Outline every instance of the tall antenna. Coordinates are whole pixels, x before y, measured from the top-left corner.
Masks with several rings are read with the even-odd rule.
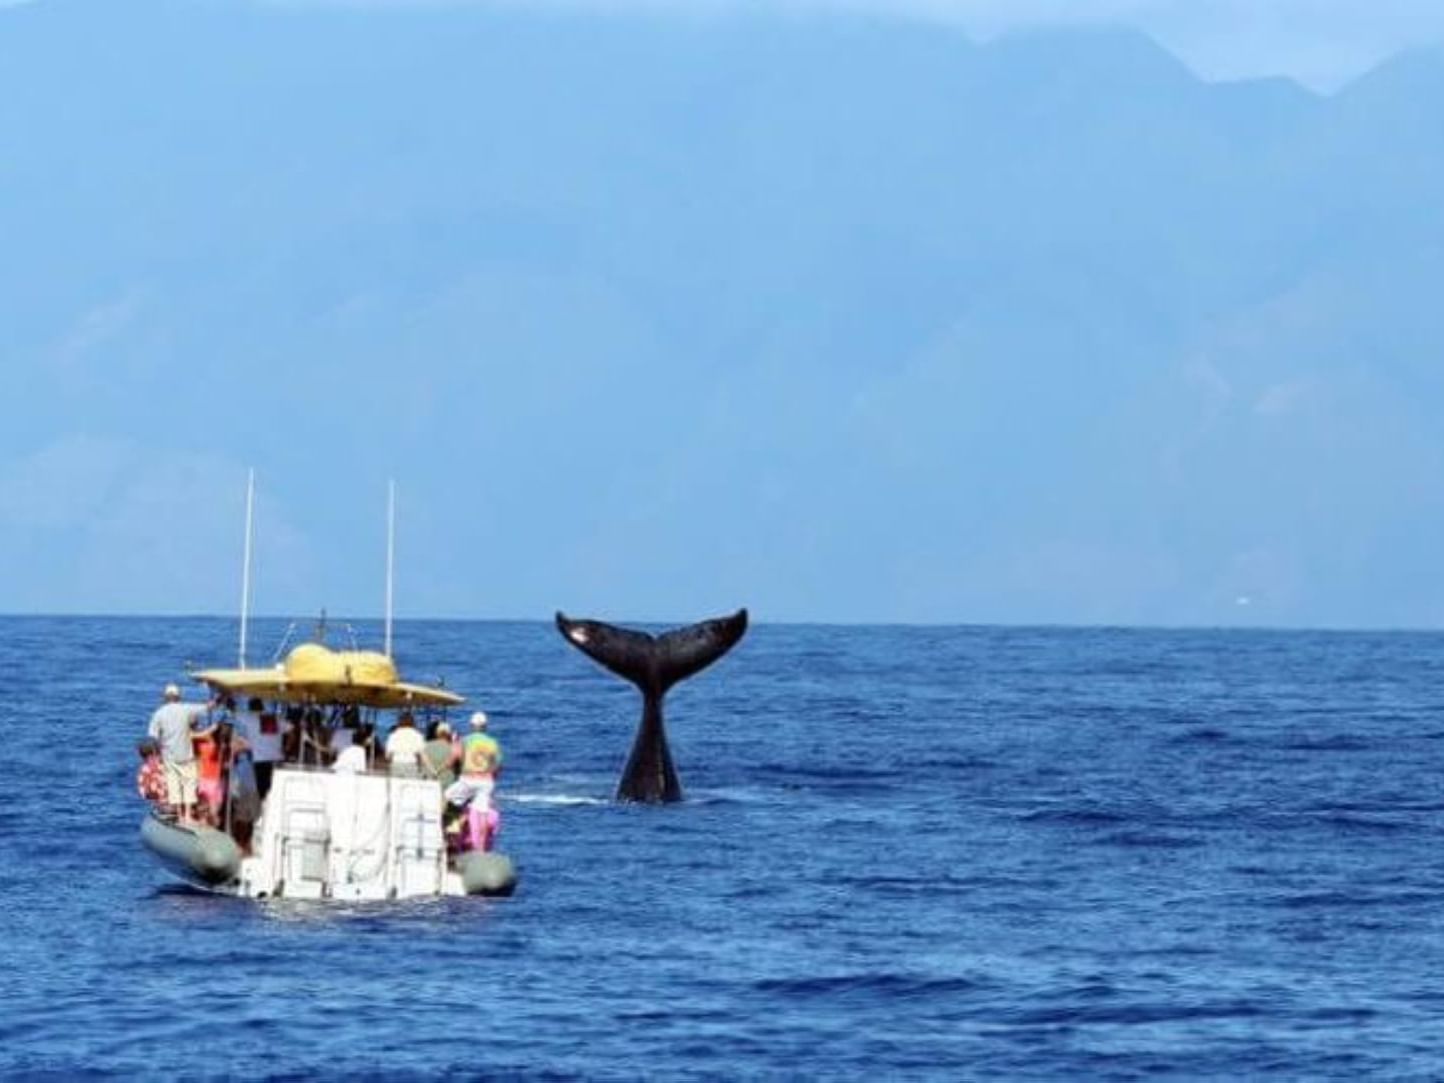
[[[246,498],[245,529],[238,657],[240,669],[246,669],[247,636],[251,589],[251,575],[254,487],[255,471],[252,467],[248,472]]]
[[[386,584],[385,611],[385,635],[384,652],[387,657],[392,656],[392,640],[394,581],[395,483],[393,479],[388,484],[387,535]]]

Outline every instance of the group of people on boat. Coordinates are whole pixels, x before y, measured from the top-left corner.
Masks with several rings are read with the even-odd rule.
[[[350,773],[384,771],[393,775],[437,778],[443,789],[444,828],[453,849],[490,850],[501,823],[492,797],[503,760],[500,745],[487,731],[489,717],[482,710],[471,714],[468,734],[455,736],[444,719],[433,720],[423,736],[411,711],[403,710],[384,741],[355,705],[287,707],[283,715],[254,697],[240,710],[233,697],[223,694],[205,703],[186,703],[175,683],[164,688],[163,702],[151,717],[147,737],[137,744],[141,760],[136,779],[137,791],[164,816],[226,830],[245,846],[271,784],[277,763]]]

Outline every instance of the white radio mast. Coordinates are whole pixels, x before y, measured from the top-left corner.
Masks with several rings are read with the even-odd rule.
[[[239,655],[239,668],[246,669],[247,635],[251,590],[251,578],[254,488],[255,471],[252,467],[248,472],[246,499],[245,528],[238,657]]]
[[[394,479],[388,483],[387,542],[384,654],[389,658],[392,654],[392,641],[394,582],[395,486]]]

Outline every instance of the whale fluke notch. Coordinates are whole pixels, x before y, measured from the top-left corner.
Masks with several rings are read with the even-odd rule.
[[[709,666],[741,640],[749,622],[746,608],[732,615],[674,629],[659,636],[594,620],[574,620],[557,611],[555,624],[570,643],[611,672],[636,685],[643,695],[643,716],[617,790],[617,800],[650,803],[681,801],[682,790],[670,757],[663,721],[662,702],[668,688]]]

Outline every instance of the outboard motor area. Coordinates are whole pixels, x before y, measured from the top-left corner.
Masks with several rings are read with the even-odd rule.
[[[449,871],[441,820],[442,796],[438,783],[430,779],[374,774],[339,774],[285,769],[278,771],[257,835],[256,856],[241,862],[246,895],[362,901],[465,893],[457,874]]]

